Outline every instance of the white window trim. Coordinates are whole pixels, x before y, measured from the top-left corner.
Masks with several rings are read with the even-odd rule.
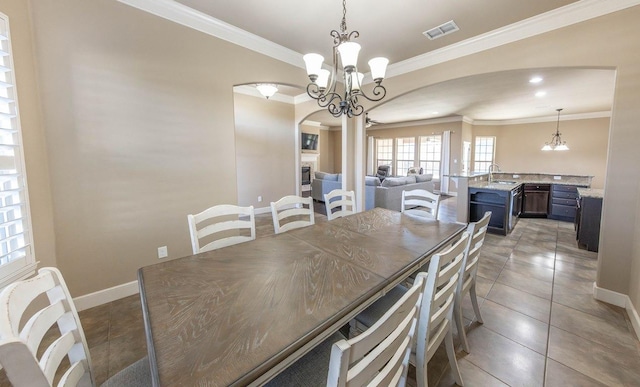
[[[4,66],[10,68],[6,72],[9,76],[12,85],[13,103],[15,107],[15,116],[13,119],[16,126],[12,128],[15,132],[18,143],[14,150],[14,157],[16,164],[17,173],[22,181],[22,200],[23,208],[22,221],[23,233],[25,241],[25,256],[0,266],[0,288],[3,288],[10,283],[20,279],[28,277],[34,274],[37,267],[37,263],[35,257],[32,233],[30,207],[23,147],[23,142],[19,110],[17,85],[15,77],[15,70],[11,40],[9,19],[7,15],[0,13],[0,23],[4,24],[5,28],[0,28],[1,39],[6,41],[6,49],[8,59]]]

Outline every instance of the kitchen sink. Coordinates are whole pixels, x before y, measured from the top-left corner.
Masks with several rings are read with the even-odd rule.
[[[492,184],[514,184],[518,183],[515,181],[499,180],[495,180],[491,182],[493,183]]]

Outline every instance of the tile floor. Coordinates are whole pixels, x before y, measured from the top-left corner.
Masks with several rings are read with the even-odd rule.
[[[543,219],[521,219],[508,237],[488,234],[482,253],[477,285],[484,325],[467,319],[467,331],[472,353],[466,354],[458,347],[458,362],[466,386],[640,386],[640,346],[624,309],[596,301],[591,294],[596,271],[597,254],[577,249],[573,224]],[[146,355],[144,331],[138,295],[80,312],[89,344],[98,384],[127,365]],[[445,351],[441,347],[429,364],[429,386],[454,386]],[[257,237],[274,233],[269,213],[257,217]],[[455,215],[455,197],[442,201],[441,220]],[[326,221],[322,205],[316,207],[318,222]],[[473,312],[467,299],[464,317],[473,318]],[[411,368],[409,385],[415,385],[415,370]]]

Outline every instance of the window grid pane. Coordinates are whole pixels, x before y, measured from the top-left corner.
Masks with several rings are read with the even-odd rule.
[[[392,165],[393,157],[393,139],[376,139],[376,151],[377,157],[376,166],[378,167],[382,165]]]
[[[474,172],[488,172],[490,166],[494,161],[495,137],[490,137],[478,136],[475,141]]]
[[[406,176],[409,168],[415,165],[415,137],[409,137],[407,138],[396,138],[396,144],[397,142],[396,148],[397,154],[396,152],[397,163],[396,176]]]
[[[420,159],[419,163],[421,168],[423,168],[423,173],[428,174],[433,174],[434,179],[440,179],[440,169],[442,149],[442,142],[441,135],[433,135],[431,136],[420,136]]]

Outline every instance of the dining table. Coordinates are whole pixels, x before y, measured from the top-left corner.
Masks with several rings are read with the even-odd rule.
[[[252,241],[143,267],[137,271],[153,386],[233,386],[260,385],[265,383],[345,325],[361,311],[428,262],[431,256],[451,244],[466,228],[465,224],[409,215],[381,208],[374,209],[283,233],[260,237]]]

